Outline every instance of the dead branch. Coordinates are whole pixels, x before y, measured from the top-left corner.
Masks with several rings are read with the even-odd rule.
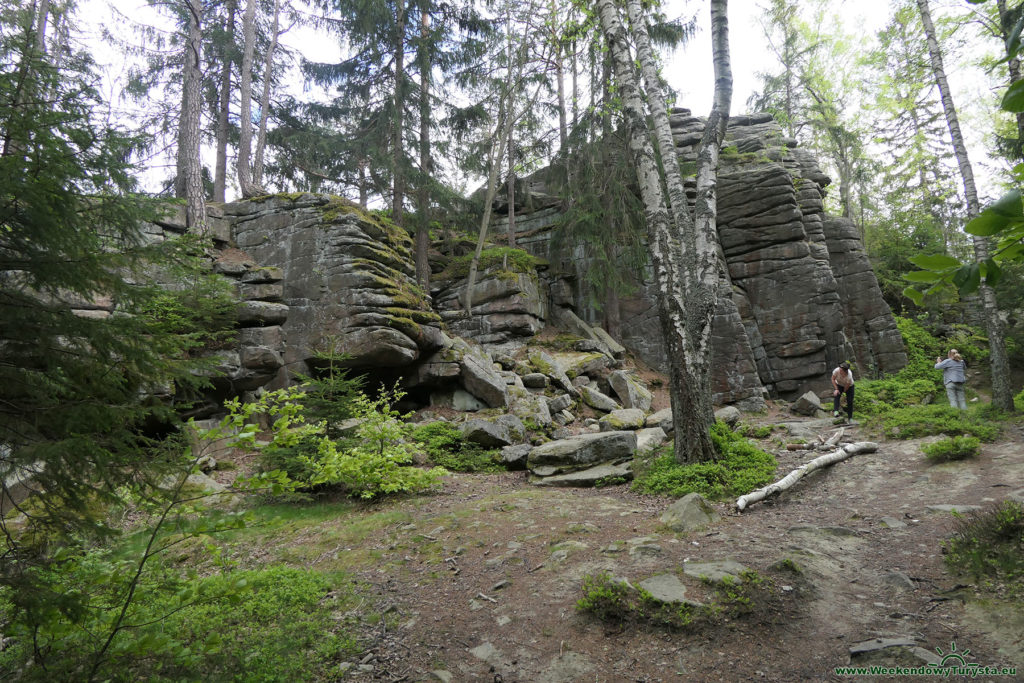
[[[779,481],[740,497],[736,500],[736,509],[741,512],[748,506],[771,496],[778,495],[792,486],[798,481],[812,471],[829,466],[858,454],[874,452],[878,447],[876,443],[870,442],[859,442],[849,444],[833,452],[818,457],[794,470]]]

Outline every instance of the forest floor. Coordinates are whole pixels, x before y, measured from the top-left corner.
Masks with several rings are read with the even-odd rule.
[[[1018,667],[1018,676],[977,676],[974,680],[1024,680],[1024,611],[977,592],[968,579],[951,575],[943,563],[942,543],[953,533],[956,515],[938,506],[984,506],[1007,498],[1024,499],[1024,455],[1020,427],[1013,426],[999,443],[984,445],[980,458],[932,466],[921,454],[919,441],[882,441],[876,453],[858,455],[810,475],[777,498],[735,513],[731,500],[713,504],[723,519],[700,531],[676,534],[658,520],[673,500],[635,494],[625,485],[586,490],[542,488],[530,484],[525,473],[453,474],[437,494],[375,504],[295,530],[281,559],[313,568],[350,570],[369,587],[367,597],[387,616],[367,634],[369,647],[360,660],[342,665],[346,680],[429,681],[435,680],[540,683],[580,681],[786,681],[883,680],[887,677],[837,675],[834,669],[852,662],[921,665],[956,652],[955,660],[986,666]],[[634,583],[665,573],[678,575],[696,600],[711,599],[708,583],[683,574],[687,563],[735,560],[767,580],[745,614],[724,613],[676,631],[635,621],[608,624],[576,609],[584,577],[606,572]],[[831,421],[774,416],[796,434],[832,433]],[[780,477],[815,455],[784,451],[776,445]],[[848,427],[844,441],[876,440],[856,426]]]

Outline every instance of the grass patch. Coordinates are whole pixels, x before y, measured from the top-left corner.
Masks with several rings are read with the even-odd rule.
[[[512,274],[521,273],[534,274],[539,261],[527,252],[521,249],[506,247],[495,247],[482,250],[477,270],[482,273],[493,267],[500,267],[499,274],[503,273]],[[473,254],[467,254],[452,259],[443,272],[439,273],[434,277],[439,281],[461,278],[468,276]]]
[[[1017,600],[1024,600],[1024,505],[1015,501],[1006,500],[982,511],[977,511],[959,516],[954,535],[943,544],[947,566],[954,571],[967,574],[979,581],[983,589]]]
[[[954,436],[934,443],[922,446],[922,450],[928,459],[934,462],[942,462],[969,459],[977,456],[980,450],[980,439],[970,436]]]
[[[756,447],[741,435],[733,432],[727,425],[719,421],[712,426],[711,436],[719,456],[717,461],[684,465],[676,461],[670,445],[646,455],[638,456],[634,463],[635,478],[633,490],[643,493],[680,497],[695,491],[706,498],[715,499],[742,495],[771,482],[777,465],[774,456]]]

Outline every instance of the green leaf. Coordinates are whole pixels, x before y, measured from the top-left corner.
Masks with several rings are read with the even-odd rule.
[[[961,262],[957,259],[943,254],[933,254],[931,255],[919,255],[911,257],[908,260],[913,264],[924,270],[940,272],[961,266]]]
[[[924,295],[920,291],[913,287],[906,287],[903,291],[903,295],[912,300],[916,305],[921,306],[923,305]]]
[[[942,279],[942,277],[939,273],[925,270],[927,271],[914,271],[903,274],[904,279],[911,282],[924,283],[933,283]]]
[[[1020,191],[1015,189],[1008,192],[984,209],[982,213],[991,212],[1010,218],[1024,218],[1024,204],[1022,204],[1022,196]]]
[[[985,272],[984,275],[986,284],[992,287],[996,286],[1003,276],[1003,272],[1000,267],[993,259],[989,258],[984,261]]]
[[[986,210],[976,217],[967,223],[964,229],[968,234],[979,236],[989,236],[994,235],[1006,228],[1012,222],[1006,217]]]
[[[1020,39],[1022,30],[1024,30],[1024,16],[1021,16],[1012,28],[1006,38],[1006,53],[1008,58],[1012,59],[1016,57],[1020,50],[1021,41]]]
[[[980,284],[981,273],[979,265],[975,263],[973,264],[965,265],[954,274],[952,279],[958,290],[961,295],[964,295],[976,292]]]
[[[1003,110],[1014,113],[1024,112],[1024,81],[1018,81],[1010,85],[1003,97],[1000,105]]]

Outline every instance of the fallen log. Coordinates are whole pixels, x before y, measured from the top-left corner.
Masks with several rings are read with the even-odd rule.
[[[736,509],[741,512],[750,505],[785,491],[810,472],[829,466],[858,454],[875,452],[879,446],[873,442],[856,442],[845,446],[835,451],[818,457],[794,470],[779,481],[740,497],[736,500]]]

